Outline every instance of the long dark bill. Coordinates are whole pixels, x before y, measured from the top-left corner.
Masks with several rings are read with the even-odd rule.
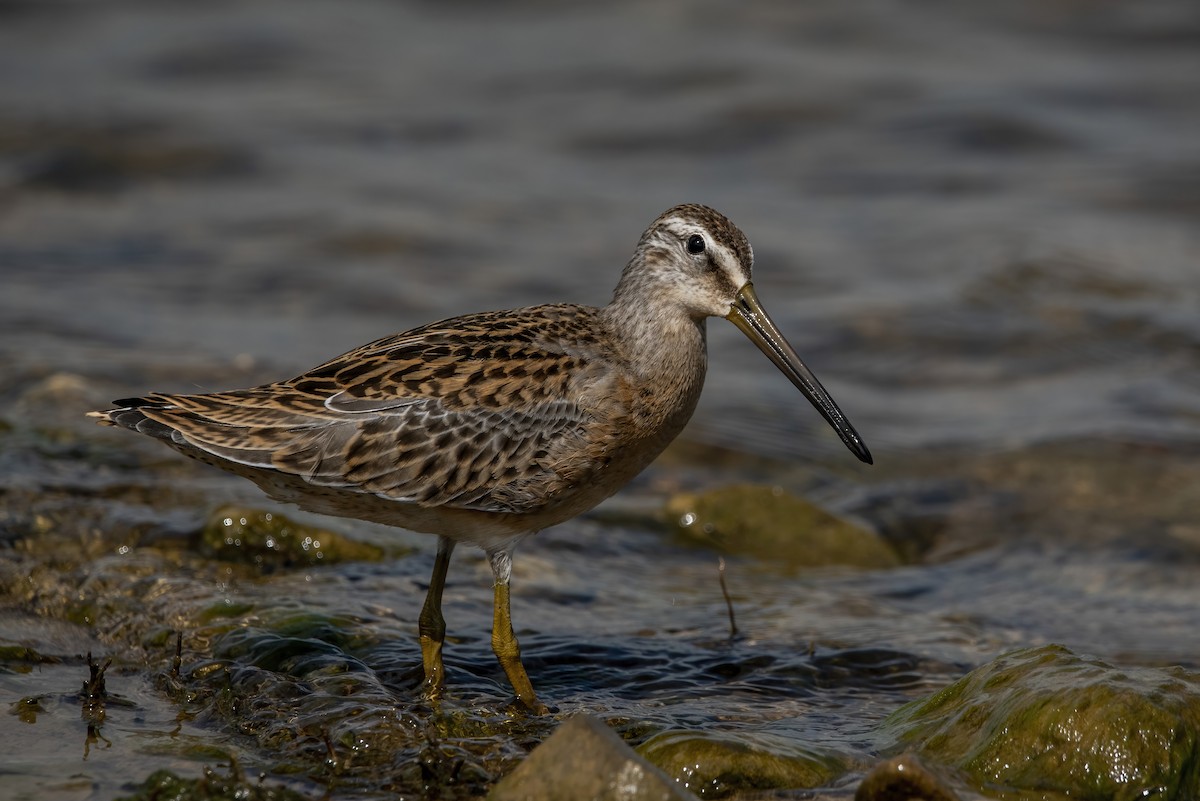
[[[816,377],[802,361],[762,307],[751,284],[747,283],[738,293],[727,319],[740,329],[780,369],[814,406],[834,429],[847,447],[862,461],[869,464],[874,463],[871,454],[859,435],[835,402]]]

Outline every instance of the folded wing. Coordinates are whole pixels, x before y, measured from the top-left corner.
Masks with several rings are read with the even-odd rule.
[[[170,441],[184,452],[194,449],[242,467],[291,474],[313,485],[373,494],[401,502],[496,512],[532,512],[564,489],[586,479],[595,457],[588,445],[587,426],[595,421],[581,405],[578,384],[589,375],[588,344],[571,337],[573,318],[594,312],[586,307],[560,306],[458,318],[453,329],[436,324],[374,342],[336,358],[292,380],[244,390],[198,395],[157,394],[115,402],[121,408],[102,413],[107,421]],[[545,318],[551,311],[562,324],[546,333]]]

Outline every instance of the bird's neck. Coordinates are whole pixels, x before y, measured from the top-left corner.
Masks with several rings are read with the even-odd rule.
[[[645,379],[667,379],[680,372],[693,373],[698,369],[703,371],[706,355],[706,331],[704,318],[696,319],[674,304],[656,304],[652,302],[626,302],[627,298],[617,294],[609,305],[599,310],[603,321],[621,345],[621,349],[628,362],[628,367]]]
[[[635,384],[643,390],[631,400],[632,423],[664,440],[663,446],[682,429],[694,410],[702,388],[707,366],[705,320],[694,318],[675,306],[650,303],[623,303],[619,295],[599,313],[619,344],[625,369],[631,373]]]

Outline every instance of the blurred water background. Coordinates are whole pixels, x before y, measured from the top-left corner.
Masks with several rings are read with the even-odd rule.
[[[641,231],[660,211],[681,201],[711,204],[742,226],[756,249],[755,282],[767,307],[864,436],[878,464],[860,468],[797,392],[728,324],[711,322],[709,384],[683,444],[608,506],[529,541],[517,554],[513,611],[535,686],[561,709],[598,713],[633,741],[669,728],[753,733],[826,747],[853,769],[877,753],[872,730],[889,711],[1011,648],[1054,642],[1123,665],[1200,665],[1200,11],[1194,2],[668,2],[591,4],[265,0],[254,3],[2,0],[0,19],[0,541],[6,572],[0,643],[31,646],[67,665],[0,671],[3,703],[41,696],[43,713],[0,715],[2,798],[112,798],[161,765],[186,770],[226,753],[271,772],[273,743],[229,723],[179,713],[147,670],[148,626],[62,611],[100,584],[120,596],[122,575],[159,583],[134,593],[139,610],[156,598],[236,605],[244,625],[283,614],[325,614],[374,644],[354,652],[388,690],[369,714],[381,715],[411,692],[389,672],[418,661],[414,630],[434,541],[340,521],[318,522],[354,537],[416,549],[413,556],[235,580],[180,557],[159,561],[144,555],[229,501],[275,509],[248,484],[83,420],[83,411],[135,393],[227,389],[292,375],[360,343],[447,315],[552,301],[604,304]],[[894,570],[788,569],[761,557],[730,555],[728,577],[744,639],[727,643],[714,556],[645,521],[671,492],[747,481],[781,486],[881,532],[905,559]],[[477,712],[508,692],[489,652],[490,590],[483,560],[463,552],[452,568],[446,603],[451,704]],[[109,688],[127,697],[94,739],[72,701],[86,649],[117,655]],[[535,727],[477,759],[484,787],[541,735]]]

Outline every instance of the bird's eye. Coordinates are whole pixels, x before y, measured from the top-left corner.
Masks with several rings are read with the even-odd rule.
[[[694,234],[687,240],[687,249],[690,254],[698,255],[704,252],[706,248],[706,244],[704,238],[698,234]]]

